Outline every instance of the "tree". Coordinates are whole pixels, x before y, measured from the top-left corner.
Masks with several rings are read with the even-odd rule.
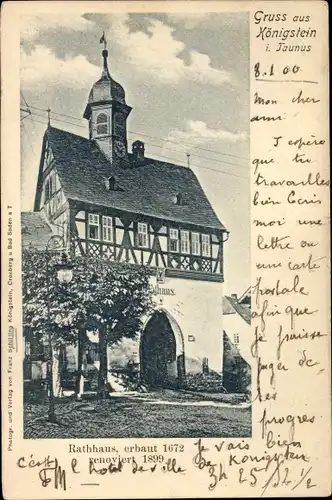
[[[42,253],[32,249],[24,249],[22,257],[23,322],[25,334],[29,332],[35,342],[47,346],[49,351],[53,350],[52,360],[48,354],[48,371],[55,375],[52,381],[55,396],[60,396],[61,390],[59,367],[60,351],[63,344],[74,344],[78,341],[73,322],[71,307],[72,300],[67,286],[58,282],[56,278],[55,264],[59,264],[59,254],[52,252]],[[50,348],[48,332],[51,332],[52,345]],[[58,369],[53,371],[53,363]]]
[[[107,346],[119,342],[123,337],[134,338],[142,329],[142,318],[150,312],[153,306],[149,283],[149,274],[143,266],[114,263],[99,258],[73,257],[73,280],[68,284],[61,284],[56,281],[54,265],[58,260],[57,254],[39,252],[33,249],[24,249],[22,258],[23,322],[28,325],[34,336],[45,342],[50,328],[53,347],[57,349],[62,345],[71,344],[78,345],[78,375],[75,391],[79,390],[79,380],[82,375],[82,360],[87,330],[99,331],[99,343],[100,365],[98,381],[98,393],[101,398],[107,395]],[[47,278],[49,282],[49,296],[47,296]],[[48,317],[48,304],[50,309]]]
[[[87,330],[99,330],[99,356],[100,364],[98,382],[98,394],[102,398],[108,394],[107,385],[107,370],[108,366],[107,347],[120,341],[124,337],[133,338],[143,329],[142,318],[152,310],[153,305],[149,283],[149,274],[144,266],[137,266],[107,262],[101,259],[77,258],[75,265],[75,274],[72,285],[73,293],[77,296],[80,306],[80,317],[85,319]]]

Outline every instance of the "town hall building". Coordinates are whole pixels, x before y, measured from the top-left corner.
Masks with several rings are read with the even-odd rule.
[[[151,286],[156,304],[155,312],[146,320],[144,330],[130,354],[132,361],[138,364],[142,383],[149,387],[171,385],[172,381],[183,382],[189,374],[215,373],[221,376],[223,368],[222,287],[224,279],[224,244],[228,237],[228,232],[215,213],[197,178],[190,168],[146,157],[144,142],[136,140],[130,147],[127,138],[127,121],[133,109],[127,104],[124,88],[112,78],[108,69],[108,53],[106,46],[102,52],[103,66],[100,79],[92,86],[84,112],[89,132],[88,139],[49,125],[44,135],[34,206],[35,217],[44,218],[54,231],[62,231],[71,255],[83,255],[136,265],[148,266],[151,272]],[[74,366],[77,359],[74,346],[68,350],[67,361],[69,366]],[[98,363],[96,356],[89,356],[90,363]],[[95,341],[91,335],[91,351]]]

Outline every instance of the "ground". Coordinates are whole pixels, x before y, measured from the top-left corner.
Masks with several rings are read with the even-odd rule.
[[[109,399],[104,401],[87,401],[80,403],[68,397],[57,400],[55,408],[58,423],[48,423],[46,418],[48,404],[47,400],[34,403],[25,403],[24,420],[24,438],[55,438],[59,439],[68,438],[106,438],[177,437],[251,437],[251,407],[243,403],[238,404],[209,400],[203,397],[174,394],[170,393],[124,394],[114,395]]]

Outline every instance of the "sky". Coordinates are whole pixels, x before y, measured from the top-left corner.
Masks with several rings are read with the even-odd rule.
[[[249,112],[249,22],[247,13],[168,14],[164,13],[78,14],[71,13],[64,15],[21,16],[21,110],[29,107],[31,114],[21,111],[21,177],[22,211],[33,210],[33,206],[43,135],[47,125],[47,109],[51,108],[51,125],[88,138],[88,122],[82,118],[90,89],[94,82],[100,78],[102,63],[100,38],[104,30],[107,41],[109,69],[112,77],[122,85],[126,92],[126,101],[133,109],[128,120],[128,145],[138,138],[145,143],[146,156],[186,165],[190,153],[190,167],[194,171],[220,220],[231,233],[225,247],[225,292],[241,294],[250,284],[250,255]]]

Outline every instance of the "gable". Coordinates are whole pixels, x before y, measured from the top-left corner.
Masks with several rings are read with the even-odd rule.
[[[39,211],[43,209],[48,218],[52,217],[66,202],[66,198],[64,194],[56,167],[53,152],[48,140],[44,141],[42,152],[37,185],[34,210]]]

